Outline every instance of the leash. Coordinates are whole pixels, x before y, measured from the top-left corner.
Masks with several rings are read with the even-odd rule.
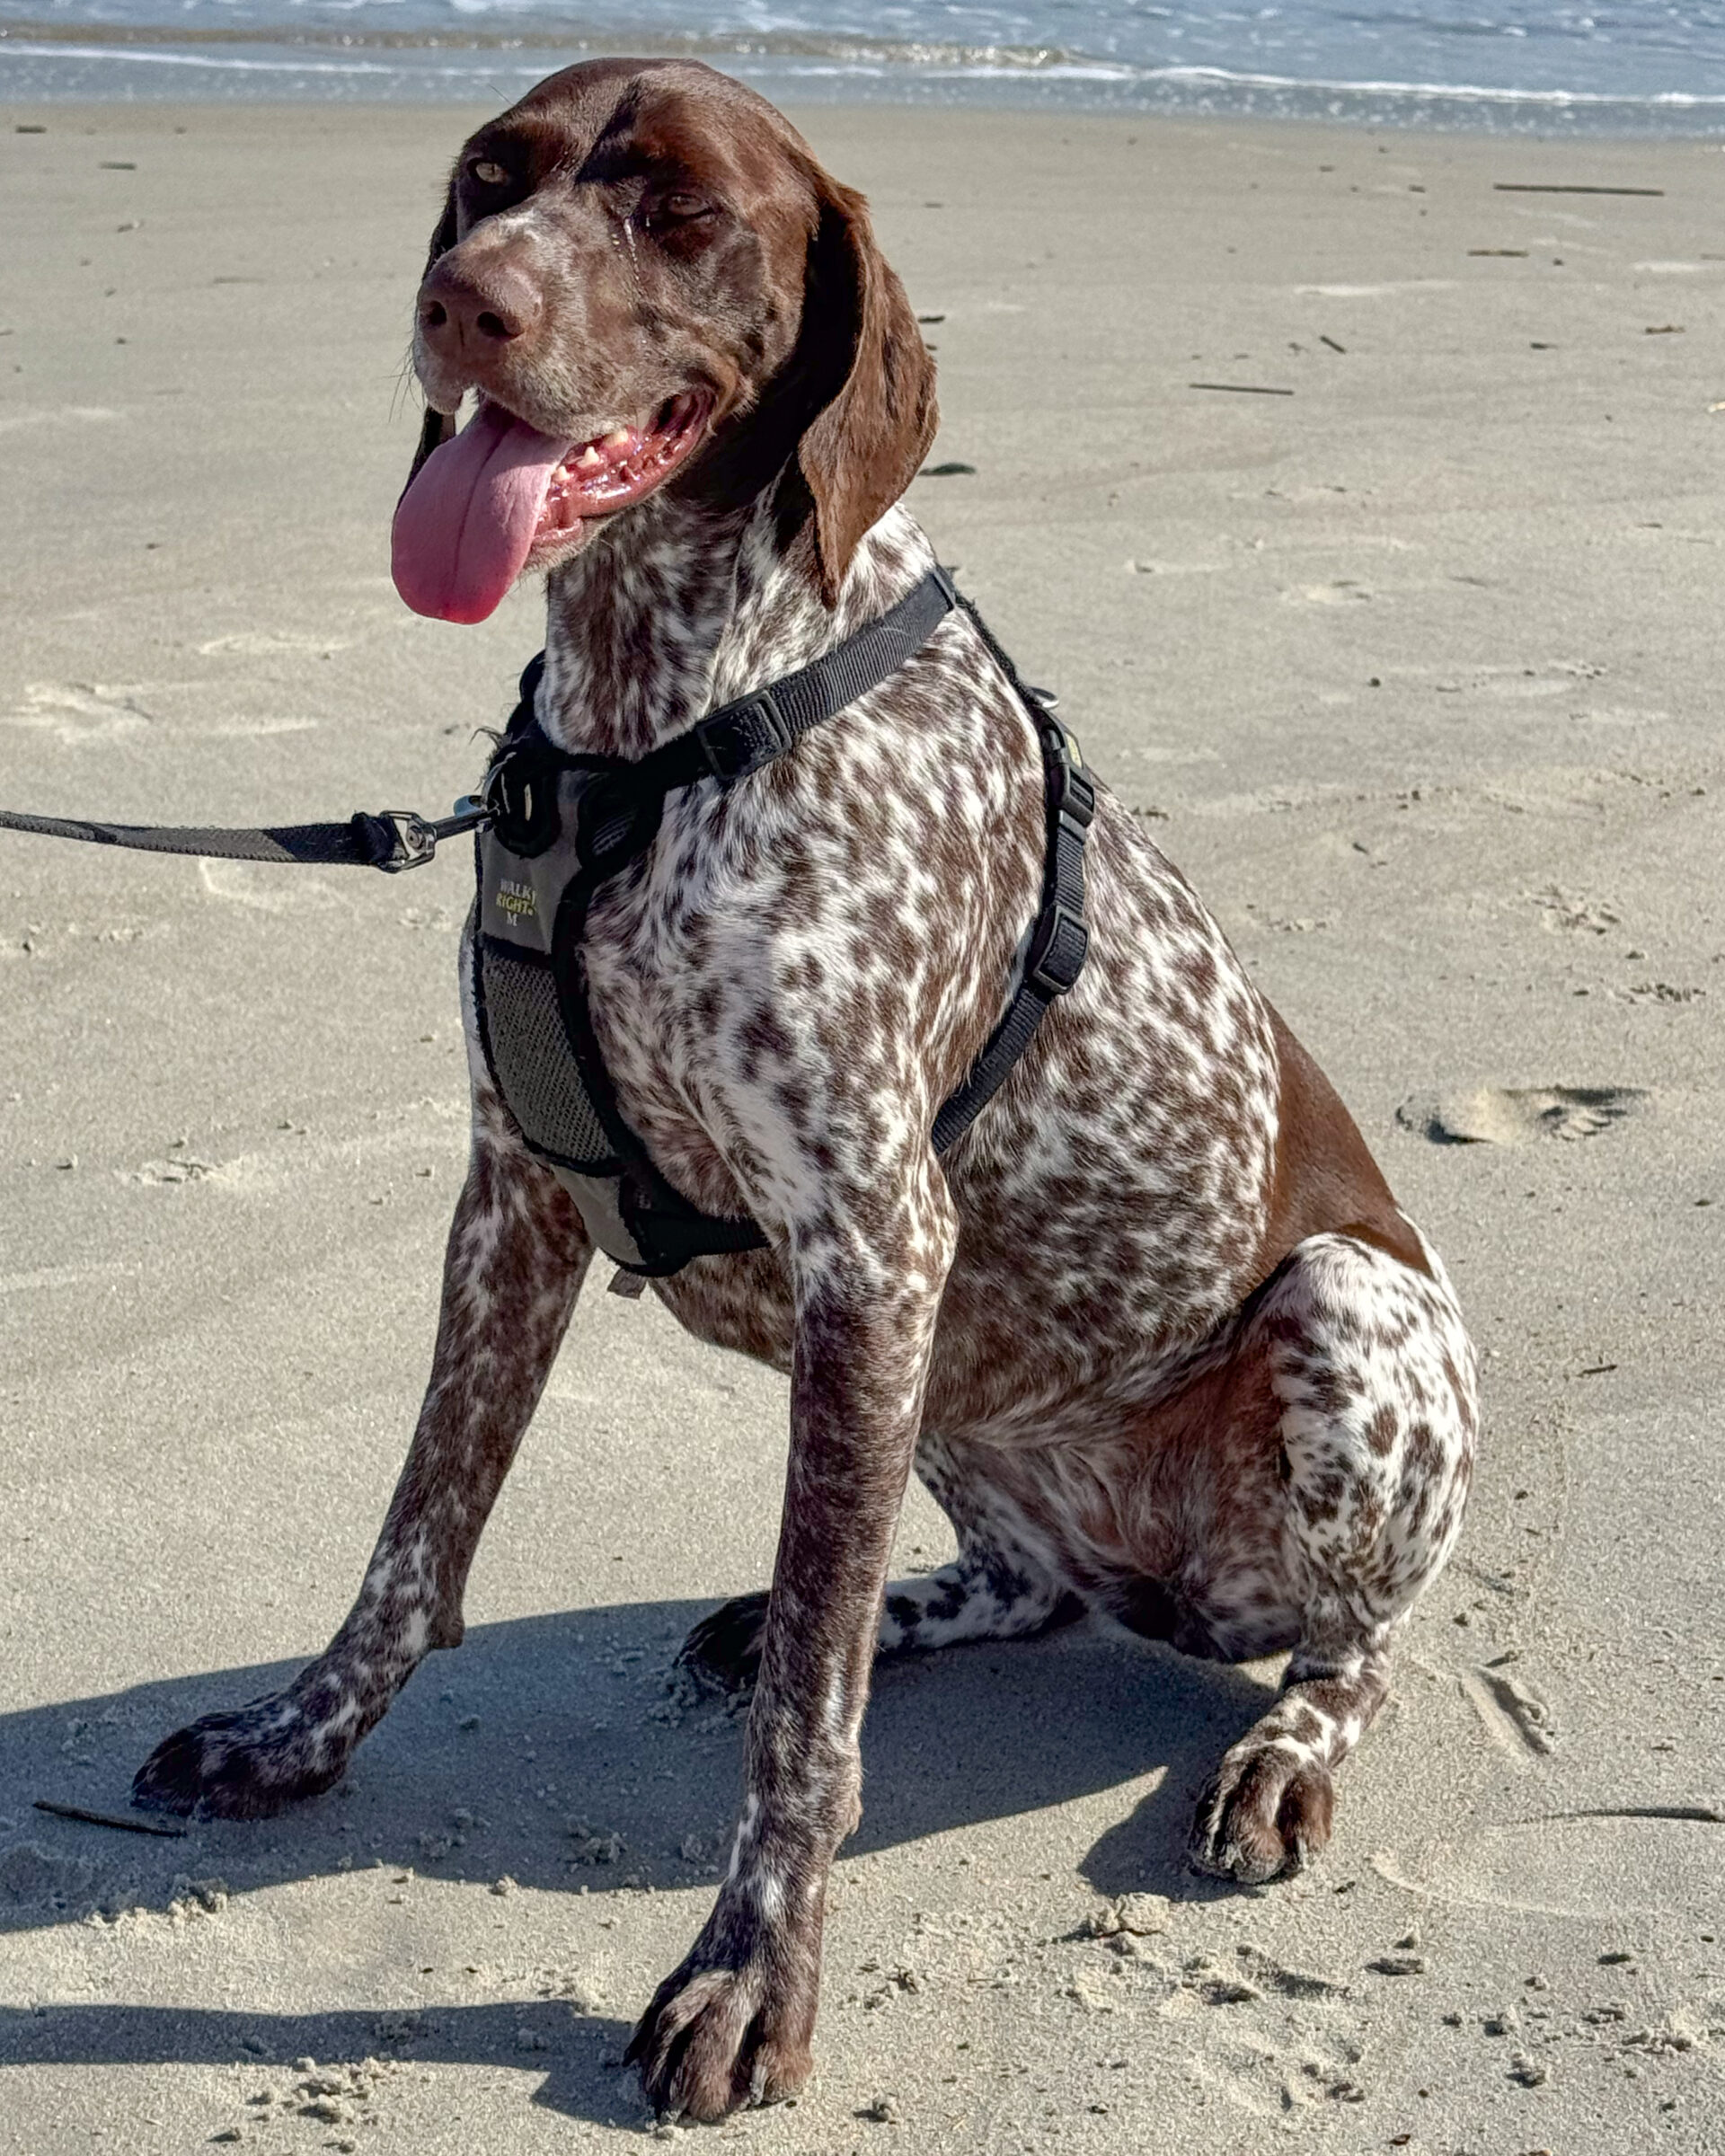
[[[491,810],[469,796],[447,818],[429,819],[410,809],[354,814],[349,821],[247,828],[139,826],[58,818],[0,809],[0,828],[150,853],[282,864],[369,867],[392,874],[431,862],[439,841],[481,828],[491,820]]]

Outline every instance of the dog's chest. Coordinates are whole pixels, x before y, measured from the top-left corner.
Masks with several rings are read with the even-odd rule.
[[[1267,1012],[1207,910],[1117,804],[1104,797],[1090,869],[1091,958],[1078,988],[1050,1015],[1012,1080],[944,1165],[960,1222],[959,1248],[942,1305],[927,1404],[931,1427],[1009,1443],[1091,1433],[1108,1418],[1110,1397],[1128,1414],[1233,1312],[1258,1276],[1275,1151],[1278,1066]],[[792,1340],[792,1298],[782,1261],[768,1254],[703,1260],[657,1287],[669,1309],[695,1335],[785,1367]]]

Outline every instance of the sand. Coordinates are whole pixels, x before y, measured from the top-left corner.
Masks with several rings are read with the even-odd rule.
[[[836,1874],[817,2078],[799,2105],[718,2131],[763,2152],[1253,2152],[1297,2142],[1482,2155],[1724,2147],[1725,1899],[1719,1577],[1725,1002],[1716,626],[1725,446],[1725,160],[1712,146],[1541,145],[1280,128],[822,110],[807,125],[836,171],[865,187],[940,357],[945,428],[915,506],[1031,676],[1057,685],[1090,756],[1186,870],[1348,1099],[1400,1192],[1447,1255],[1486,1358],[1487,1432],[1464,1548],[1405,1634],[1393,1706],[1344,1772],[1334,1845],[1306,1878],[1244,1895],[1193,1879],[1180,1857],[1195,1789],[1275,1680],[1075,1634],[885,1671],[865,1730],[867,1818]],[[566,2151],[652,2132],[618,2055],[633,2017],[701,1922],[738,1790],[739,1726],[667,1688],[669,1652],[697,1612],[767,1577],[784,1438],[779,1385],[681,1337],[654,1303],[590,1294],[477,1562],[464,1649],[428,1664],[335,1794],[274,1823],[143,1840],[32,1811],[37,1796],[112,1809],[157,1736],[279,1683],[345,1613],[406,1442],[429,1357],[442,1234],[463,1165],[465,1107],[452,977],[463,856],[402,881],[142,859],[0,837],[0,2149]],[[460,115],[112,107],[6,113],[0,299],[0,800],[51,810],[246,822],[446,802],[466,785],[538,630],[531,591],[475,631],[411,618],[388,587],[386,527],[415,428],[399,378],[409,301]],[[919,1493],[905,1513],[899,1568],[938,1562],[946,1530]],[[1636,195],[1499,192],[1495,183],[1659,189]]]

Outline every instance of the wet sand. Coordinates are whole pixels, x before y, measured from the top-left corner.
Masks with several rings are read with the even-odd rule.
[[[1196,1789],[1276,1680],[1075,1633],[884,1671],[865,1733],[867,1817],[836,1873],[817,2078],[801,2104],[720,2131],[762,2152],[1250,2152],[1322,2134],[1331,2147],[1488,2152],[1715,2149],[1725,2018],[1721,1612],[1722,828],[1716,625],[1725,449],[1725,158],[1712,146],[1552,145],[1262,127],[822,110],[806,125],[835,171],[864,187],[941,359],[944,430],[913,503],[1030,677],[1056,685],[1090,757],[1190,876],[1346,1097],[1403,1199],[1446,1253],[1485,1356],[1488,1427],[1464,1548],[1404,1636],[1394,1703],[1342,1775],[1335,1842],[1315,1871],[1261,1893],[1223,1893],[1181,1862]],[[652,2131],[618,2056],[632,2020],[705,1913],[739,1784],[740,1727],[667,1688],[669,1653],[697,1613],[768,1576],[784,1439],[779,1384],[682,1338],[655,1304],[589,1294],[473,1573],[466,1647],[427,1665],[336,1793],[279,1821],[144,1840],[43,1816],[37,1796],[114,1809],[157,1736],[279,1683],[345,1613],[405,1445],[429,1359],[442,1236],[464,1162],[465,1092],[452,976],[464,856],[400,881],[128,857],[3,837],[0,858],[0,2151],[361,2148],[568,2150]],[[474,631],[411,618],[387,582],[387,524],[415,432],[400,374],[409,304],[460,115],[111,106],[2,114],[0,801],[137,820],[286,821],[402,802],[438,809],[468,784],[539,628],[530,590]],[[920,1493],[906,1510],[898,1568],[940,1562],[947,1530]]]

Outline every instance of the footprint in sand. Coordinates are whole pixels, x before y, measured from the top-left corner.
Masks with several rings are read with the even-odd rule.
[[[88,1892],[94,1877],[93,1865],[81,1860],[60,1857],[40,1842],[21,1840],[0,1851],[0,1902],[20,1904],[61,1903]]]
[[[1539,892],[1527,894],[1542,909],[1543,924],[1551,932],[1577,931],[1603,936],[1623,923],[1621,915],[1610,903],[1554,886]]]
[[[1556,1748],[1557,1737],[1552,1712],[1545,1701],[1516,1674],[1490,1666],[1459,1673],[1458,1683],[1489,1736],[1505,1754],[1520,1763],[1527,1756],[1546,1757]]]
[[[1595,1136],[1648,1107],[1652,1097],[1645,1090],[1614,1086],[1510,1089],[1485,1087],[1430,1099],[1416,1098],[1403,1102],[1395,1111],[1398,1126],[1435,1144],[1520,1145],[1543,1138],[1572,1142]]]
[[[1147,576],[1180,576],[1225,573],[1227,565],[1220,562],[1197,561],[1181,561],[1135,558],[1128,561],[1126,567],[1128,572]]]
[[[119,422],[124,415],[119,411],[111,408],[70,406],[62,408],[34,408],[11,413],[0,419],[0,435],[36,426],[83,426],[95,423]]]

